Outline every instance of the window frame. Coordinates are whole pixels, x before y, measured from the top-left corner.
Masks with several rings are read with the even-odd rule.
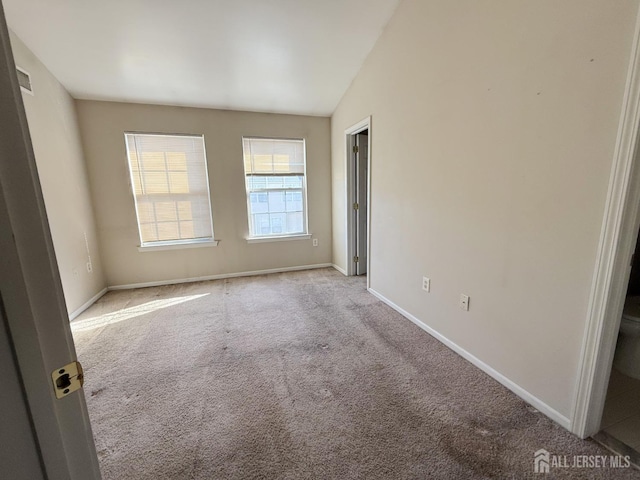
[[[246,239],[248,243],[258,243],[274,241],[299,240],[309,239],[313,236],[309,233],[308,216],[307,185],[307,171],[306,138],[251,136],[242,136],[242,157],[244,174],[243,178],[245,189],[247,208],[247,217],[249,233]],[[303,152],[303,174],[265,175],[259,175],[253,174],[250,176],[263,177],[285,177],[287,176],[302,177],[302,188],[263,188],[250,190],[248,186],[247,179],[249,175],[246,170],[244,158],[245,154],[244,149],[244,140],[259,140],[282,141],[291,141],[302,142]],[[251,202],[251,193],[267,193],[271,191],[276,191],[285,193],[301,191],[302,199],[303,232],[297,233],[280,233],[264,235],[253,234]]]
[[[125,131],[124,134],[127,167],[129,172],[129,177],[130,187],[134,202],[134,207],[139,240],[138,251],[142,252],[205,247],[217,246],[218,242],[215,238],[211,192],[205,139],[204,134],[174,133],[131,131]],[[130,151],[129,147],[128,136],[167,137],[181,137],[196,138],[201,140],[203,149],[204,171],[206,179],[207,199],[209,210],[211,229],[211,237],[203,237],[169,240],[162,240],[147,242],[143,241],[140,220],[138,199],[136,193],[134,175],[131,163]],[[171,197],[171,193],[161,195]]]

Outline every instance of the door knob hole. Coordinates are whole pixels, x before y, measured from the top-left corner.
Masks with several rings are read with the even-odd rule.
[[[64,389],[68,388],[71,384],[70,378],[69,374],[64,374],[59,377],[56,381],[56,385],[58,389]]]

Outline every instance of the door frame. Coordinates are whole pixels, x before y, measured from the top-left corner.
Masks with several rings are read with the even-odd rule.
[[[38,175],[4,12],[0,3],[0,247],[3,253],[0,259],[0,292],[4,305],[4,315],[10,341],[14,351],[17,368],[39,453],[44,478],[91,480],[101,478],[83,390],[78,390],[58,400],[54,393],[51,372],[77,359],[76,355]]]
[[[353,148],[355,144],[355,135],[368,129],[367,181],[367,229],[367,288],[370,288],[371,240],[371,176],[372,154],[372,117],[368,116],[345,130],[345,154],[346,158],[345,165],[345,186],[347,203],[346,206],[346,241],[347,263],[346,267],[347,276],[352,276],[356,274],[355,267],[353,260],[355,248],[356,234],[356,222],[352,213],[353,205],[357,200],[355,197],[355,179],[353,174],[354,168]]]
[[[571,431],[582,438],[590,437],[599,431],[629,277],[631,260],[634,251],[640,225],[640,166],[638,160],[639,151],[638,146],[640,122],[640,11],[637,17],[624,95],[609,184],[588,309],[571,418]]]

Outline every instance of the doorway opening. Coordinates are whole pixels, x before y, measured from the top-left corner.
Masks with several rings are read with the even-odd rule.
[[[640,244],[636,241],[635,251],[630,262],[631,269],[627,286],[623,309],[619,324],[617,339],[600,424],[600,430],[593,438],[618,453],[629,456],[633,464],[640,465]]]
[[[615,380],[612,369],[628,288],[634,249],[636,245],[640,223],[640,164],[638,142],[640,127],[640,20],[636,25],[620,122],[617,135],[601,233],[596,259],[596,264],[587,313],[587,320],[584,335],[570,428],[572,432],[583,438],[597,434],[601,429],[604,408],[607,398],[609,384],[613,385]]]
[[[370,117],[346,130],[346,143],[347,173],[346,177],[347,189],[347,253],[348,265],[347,274],[351,276],[356,275],[367,275],[369,270],[370,228],[370,196],[371,132]]]
[[[354,202],[352,202],[352,214],[354,217],[355,234],[353,239],[355,255],[353,259],[355,275],[365,275],[367,271],[367,176],[368,166],[368,129],[354,135],[353,160],[352,164],[353,171],[352,178],[354,193]]]

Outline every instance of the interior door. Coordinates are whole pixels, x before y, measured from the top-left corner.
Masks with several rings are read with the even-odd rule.
[[[13,441],[10,448],[0,447],[1,478],[39,478],[92,480],[100,478],[97,457],[82,388],[57,399],[51,374],[77,359],[40,186],[4,13],[0,5],[0,295],[3,307],[1,317],[23,395],[18,404],[0,394],[1,415],[14,417],[27,412],[31,429],[21,432],[24,442]],[[29,436],[36,441],[41,475],[34,471],[33,459],[34,449],[26,440]],[[24,430],[25,422],[11,422],[15,429]],[[3,469],[12,464],[11,473]],[[4,459],[9,455],[14,457],[12,461]]]
[[[365,133],[360,133],[355,136],[356,151],[355,154],[355,176],[356,182],[355,189],[357,208],[355,208],[356,222],[356,234],[355,236],[356,246],[355,250],[357,259],[356,266],[356,275],[362,275],[367,273],[367,211],[368,207],[367,203],[368,153],[368,135]]]
[[[3,372],[2,391],[0,398],[0,407],[4,413],[10,411],[10,415],[3,415],[2,426],[0,430],[0,445],[2,445],[2,452],[0,458],[3,473],[9,478],[22,478],[34,480],[45,479],[44,473],[41,467],[37,441],[32,431],[31,424],[31,418],[26,404],[18,367],[15,361],[15,357],[3,312],[2,300],[0,297],[0,360]]]

